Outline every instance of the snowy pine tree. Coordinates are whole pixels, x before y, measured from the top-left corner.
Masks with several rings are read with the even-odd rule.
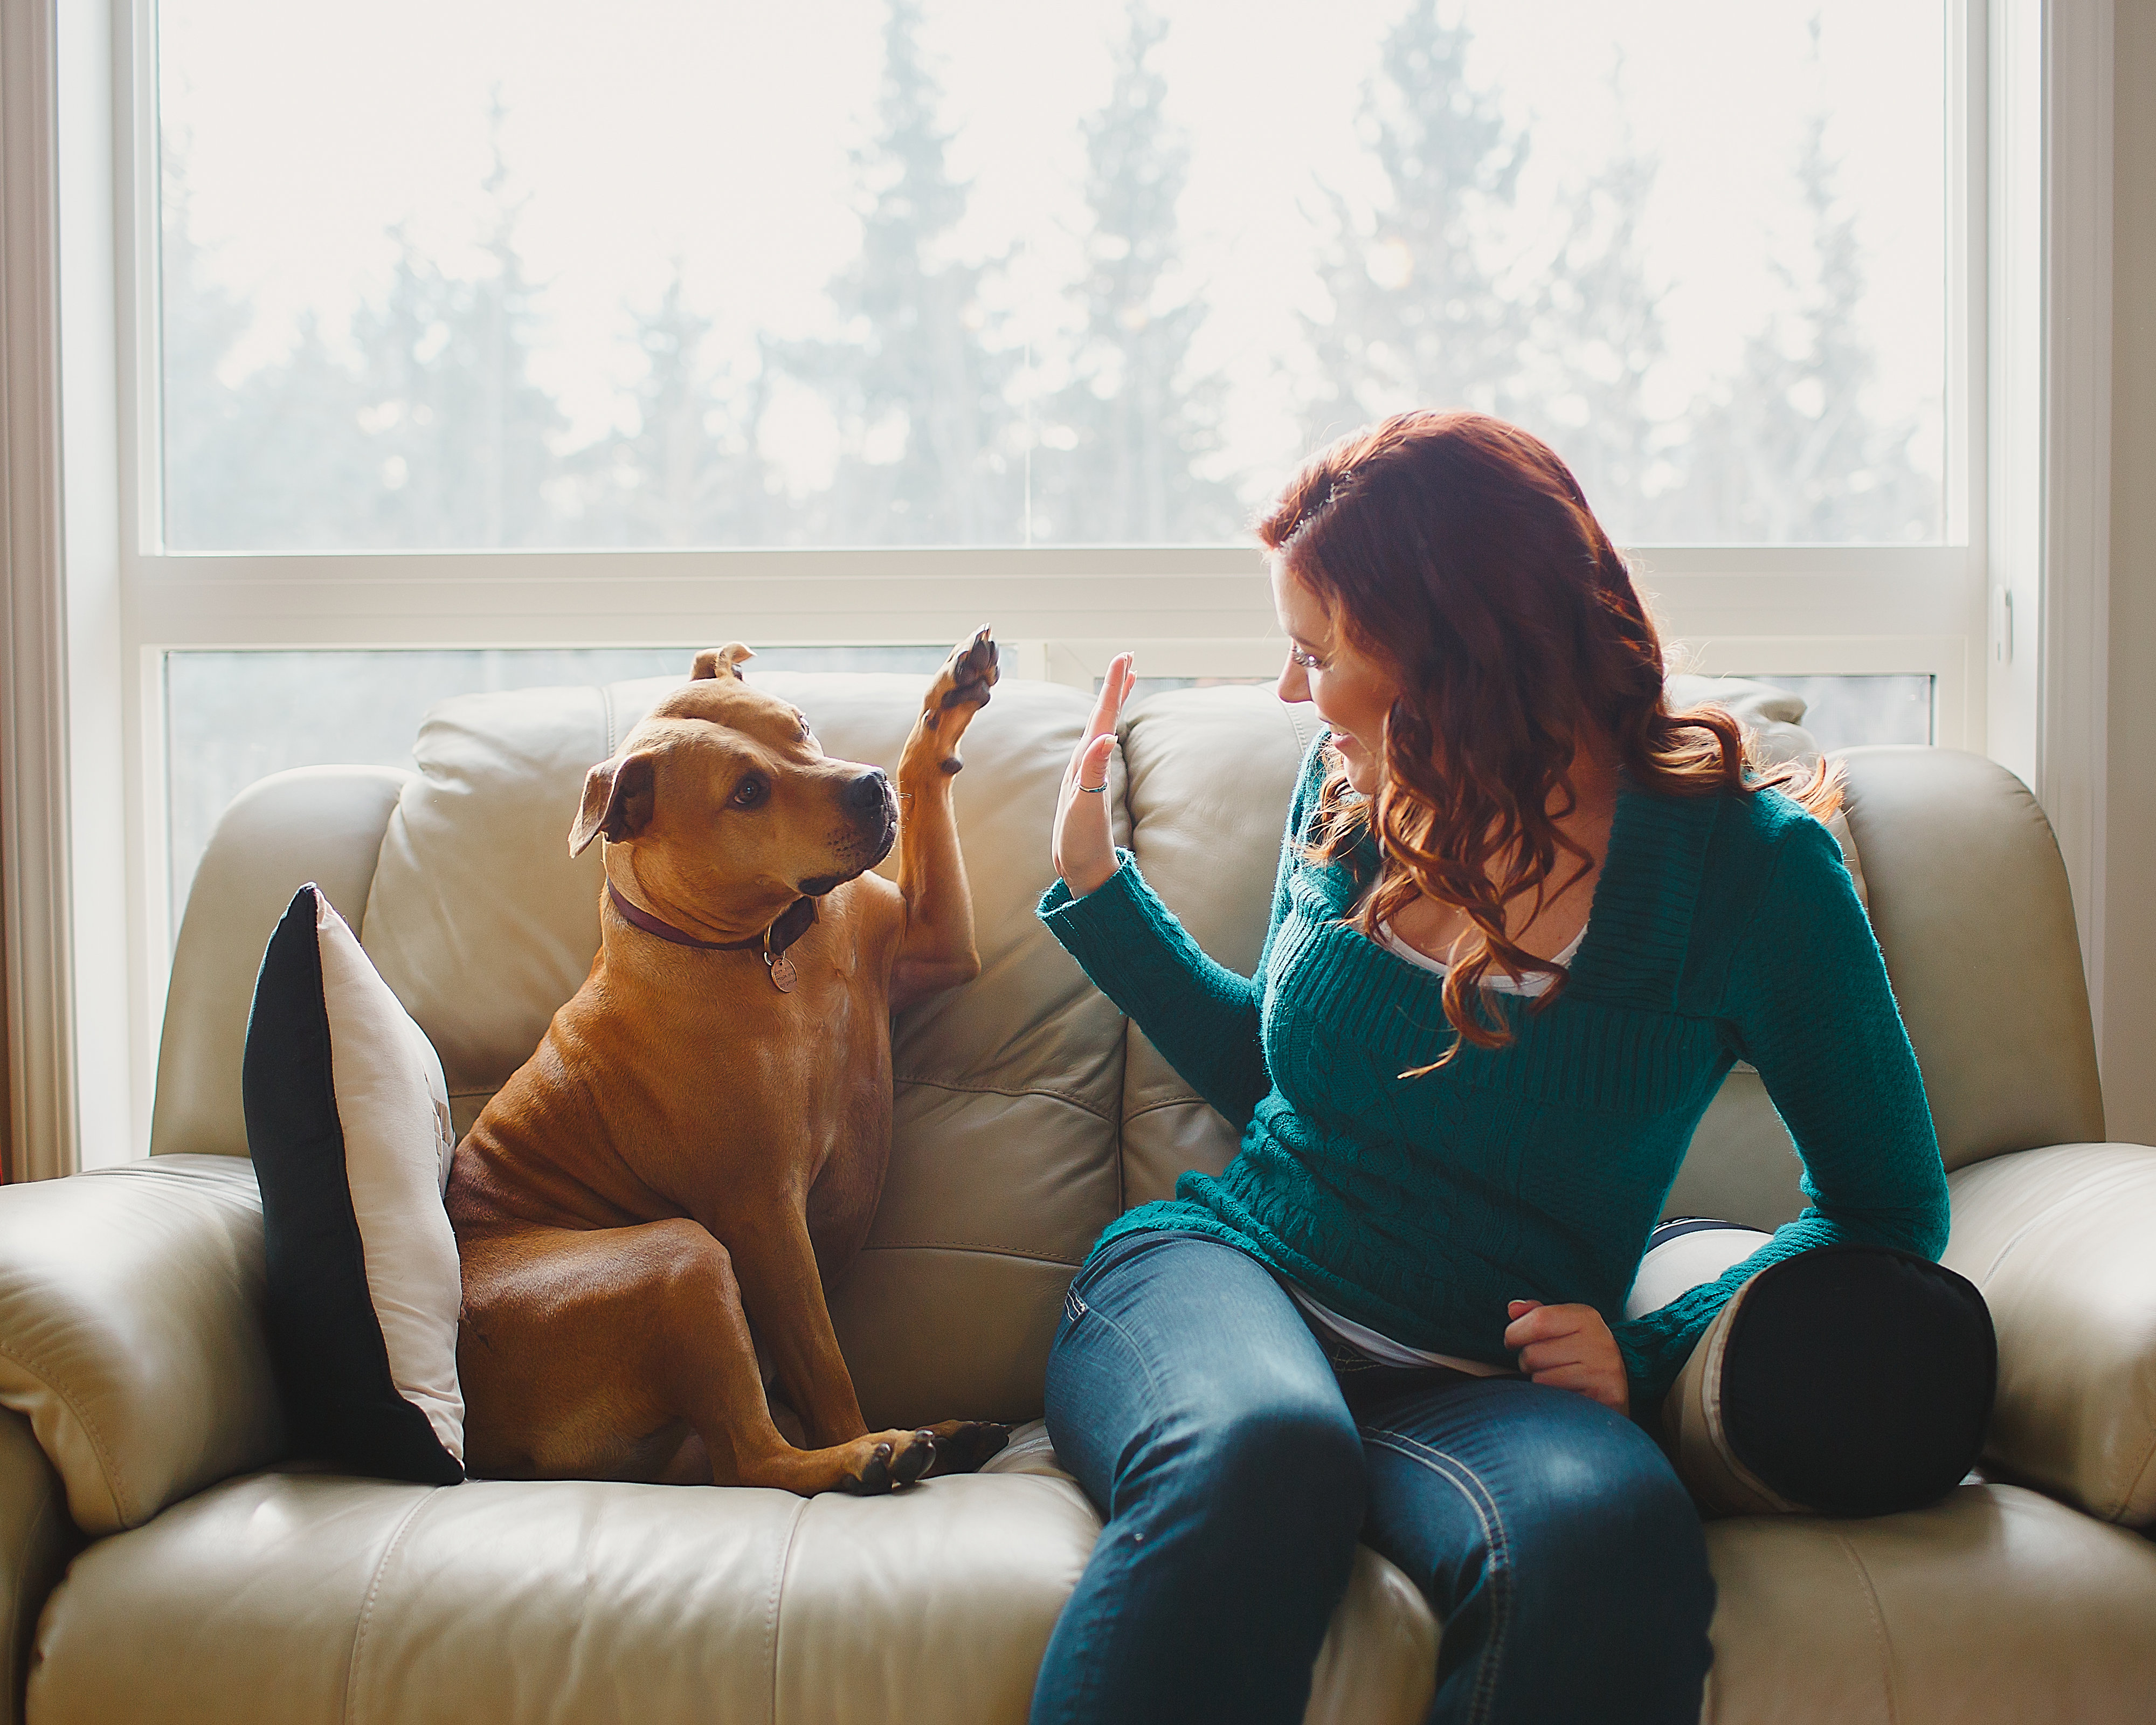
[[[839,425],[843,450],[829,491],[808,505],[811,537],[834,544],[1009,542],[1022,532],[1022,468],[1017,421],[1006,394],[1018,356],[989,346],[984,267],[951,257],[953,233],[965,213],[968,187],[949,173],[939,85],[922,52],[919,0],[891,0],[875,140],[856,159],[865,200],[860,254],[830,287],[842,336],[836,341],[789,343],[778,351],[791,370],[824,397]]]
[[[1107,104],[1085,121],[1091,229],[1086,242],[1087,273],[1080,285],[1084,321],[1070,382],[1045,403],[1032,469],[1034,536],[1077,542],[1170,543],[1218,542],[1234,536],[1245,514],[1231,484],[1199,470],[1219,448],[1224,379],[1194,372],[1189,350],[1207,311],[1194,294],[1173,292],[1179,257],[1177,208],[1188,174],[1188,141],[1163,114],[1166,80],[1148,64],[1168,26],[1144,0],[1132,0]]]
[[[635,312],[636,341],[647,367],[632,391],[634,427],[604,439],[590,455],[596,494],[579,536],[588,542],[630,546],[716,546],[762,543],[765,475],[753,441],[760,412],[761,380],[744,389],[707,372],[701,354],[713,323],[689,307],[679,265],[654,310]]]
[[[1529,323],[1522,376],[1512,386],[1512,417],[1553,445],[1570,467],[1590,506],[1614,536],[1635,537],[1652,508],[1651,496],[1674,479],[1670,458],[1683,429],[1656,424],[1646,402],[1647,376],[1667,351],[1657,291],[1647,278],[1639,228],[1657,171],[1653,161],[1628,150],[1566,197],[1559,244],[1521,295]]]
[[[177,549],[231,549],[248,547],[249,491],[254,482],[234,442],[239,403],[219,370],[253,321],[252,307],[212,278],[205,251],[194,235],[182,149],[168,138],[163,153],[160,352],[165,536]]]
[[[1514,411],[1513,388],[1529,331],[1528,315],[1499,285],[1527,142],[1507,125],[1493,96],[1468,84],[1466,61],[1471,35],[1465,24],[1444,22],[1435,0],[1414,0],[1383,42],[1378,69],[1364,94],[1361,123],[1384,181],[1384,193],[1363,221],[1337,190],[1328,192],[1334,237],[1319,271],[1333,309],[1328,317],[1305,321],[1317,362],[1317,385],[1302,413],[1312,440],[1325,440],[1382,415],[1409,408],[1473,408],[1502,414]]]
[[[1868,412],[1877,362],[1857,321],[1866,285],[1853,211],[1838,197],[1836,165],[1826,152],[1824,120],[1815,116],[1807,129],[1796,172],[1810,221],[1811,266],[1808,276],[1783,269],[1794,309],[1770,317],[1748,340],[1739,369],[1699,414],[1691,443],[1689,483],[1670,503],[1684,512],[1668,536],[1753,543],[1892,542],[1931,538],[1938,531],[1939,485],[1912,459],[1912,424],[1881,424]]]
[[[528,362],[538,289],[527,278],[515,241],[519,205],[510,199],[500,140],[503,112],[496,102],[495,163],[485,182],[490,221],[480,247],[485,265],[471,278],[449,274],[400,229],[398,254],[384,300],[361,310],[353,321],[364,403],[358,414],[372,482],[355,544],[399,548],[528,546],[558,542],[560,533],[550,486],[563,471],[556,447],[567,421],[550,393],[531,377]]]

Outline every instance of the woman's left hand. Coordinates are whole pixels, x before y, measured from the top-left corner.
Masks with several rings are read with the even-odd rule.
[[[1620,1414],[1629,1415],[1629,1379],[1610,1327],[1594,1307],[1583,1304],[1545,1305],[1531,1300],[1510,1301],[1504,1345],[1518,1354],[1520,1368],[1533,1382],[1578,1393]]]

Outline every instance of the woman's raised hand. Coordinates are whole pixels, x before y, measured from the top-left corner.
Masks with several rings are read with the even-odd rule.
[[[1622,1414],[1629,1414],[1629,1378],[1610,1327],[1594,1307],[1584,1304],[1544,1305],[1532,1301],[1516,1300],[1508,1303],[1509,1324],[1503,1338],[1505,1347],[1517,1353],[1520,1368],[1534,1383],[1574,1391]]]
[[[1051,842],[1053,865],[1074,896],[1082,897],[1106,882],[1116,868],[1107,795],[1108,767],[1121,710],[1134,683],[1132,655],[1117,655],[1110,665],[1085,734],[1075,749],[1060,788]]]

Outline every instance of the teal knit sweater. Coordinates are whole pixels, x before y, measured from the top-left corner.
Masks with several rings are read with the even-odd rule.
[[[1081,900],[1059,880],[1040,908],[1053,933],[1193,1086],[1243,1132],[1239,1154],[1219,1177],[1184,1173],[1172,1199],[1130,1210],[1096,1245],[1143,1230],[1193,1230],[1248,1252],[1342,1314],[1409,1345],[1507,1366],[1507,1301],[1592,1304],[1612,1325],[1642,1409],[1665,1392],[1716,1312],[1751,1274],[1798,1251],[1844,1240],[1883,1244],[1936,1258],[1947,1240],[1948,1193],[1921,1077],[1867,920],[1832,835],[1775,791],[1674,798],[1623,788],[1584,938],[1558,997],[1538,1011],[1521,997],[1486,993],[1513,1029],[1512,1043],[1406,1079],[1452,1044],[1436,976],[1370,942],[1345,921],[1375,867],[1373,840],[1341,864],[1312,863],[1301,851],[1324,768],[1314,747],[1292,803],[1265,943],[1253,978],[1208,959],[1147,886],[1127,852],[1111,880]],[[1755,1065],[1802,1155],[1809,1209],[1720,1278],[1637,1320],[1622,1319],[1624,1301],[1697,1122],[1734,1061]]]

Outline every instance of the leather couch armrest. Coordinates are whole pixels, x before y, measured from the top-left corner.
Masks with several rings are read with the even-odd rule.
[[[0,1410],[0,1725],[21,1725],[34,1634],[45,1602],[84,1540],[69,1517],[63,1484],[38,1443],[26,1417]]]
[[[49,1182],[0,1189],[0,1404],[23,1415],[63,1484],[74,1523],[93,1537],[139,1525],[170,1503],[228,1475],[265,1464],[281,1454],[285,1433],[264,1332],[263,1239],[259,1201],[251,1164],[242,1158],[178,1154]]]
[[[1999,1340],[1999,1390],[1984,1452],[1986,1471],[2051,1491],[2104,1520],[2138,1527],[2156,1522],[2156,1149],[2134,1145],[2082,1143],[2010,1153],[1960,1168],[1949,1176],[1953,1207],[1952,1235],[1943,1261],[1976,1283],[1989,1305]]]

